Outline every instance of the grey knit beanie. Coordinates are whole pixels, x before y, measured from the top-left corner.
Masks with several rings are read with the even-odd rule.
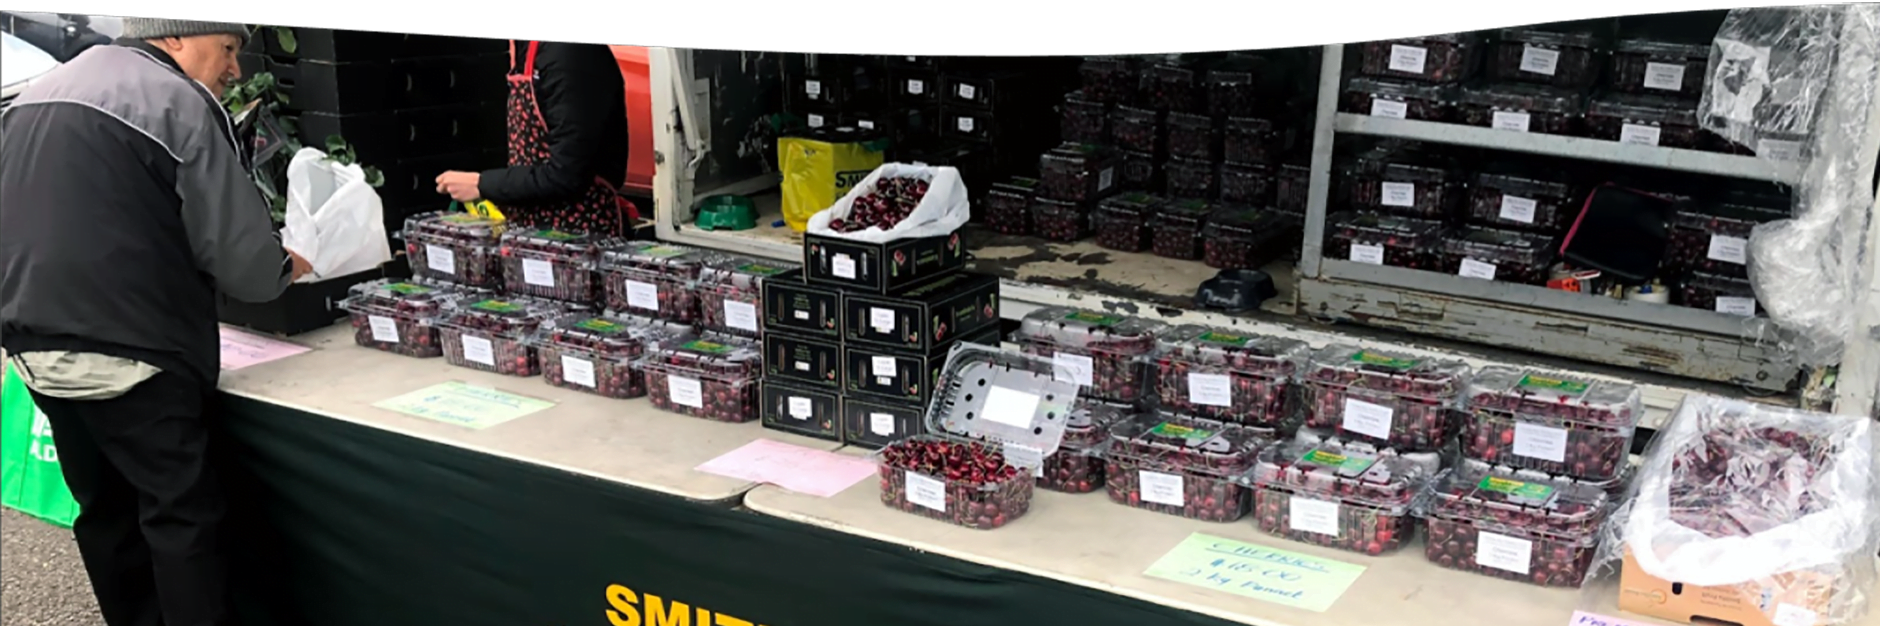
[[[245,24],[147,18],[124,18],[122,36],[132,39],[158,39],[170,37],[186,37],[219,34],[231,34],[240,37],[245,46],[248,41],[251,32]]]

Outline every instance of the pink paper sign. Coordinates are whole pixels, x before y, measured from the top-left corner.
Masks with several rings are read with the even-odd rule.
[[[765,439],[759,439],[696,467],[697,471],[743,480],[772,484],[797,492],[820,497],[831,497],[875,473],[875,465],[867,460]]]
[[[1652,626],[1652,625],[1641,622],[1582,611],[1576,611],[1567,626]]]
[[[310,351],[307,347],[272,339],[225,327],[220,327],[221,368],[226,371],[238,370],[258,364],[272,361]]]

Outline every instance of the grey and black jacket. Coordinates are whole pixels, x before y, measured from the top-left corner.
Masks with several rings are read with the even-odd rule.
[[[262,198],[242,162],[229,116],[209,90],[186,75],[166,53],[142,41],[122,41],[92,48],[27,88],[0,117],[0,304],[0,343],[8,352],[61,351],[96,353],[136,360],[212,384],[221,366],[216,291],[246,302],[267,302],[286,289],[292,269]]]

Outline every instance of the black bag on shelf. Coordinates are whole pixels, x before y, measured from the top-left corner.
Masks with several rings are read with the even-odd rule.
[[[1562,240],[1561,257],[1573,266],[1594,269],[1627,285],[1643,284],[1655,278],[1669,242],[1670,223],[1679,208],[1679,202],[1652,194],[1606,182],[1589,194],[1580,214]]]

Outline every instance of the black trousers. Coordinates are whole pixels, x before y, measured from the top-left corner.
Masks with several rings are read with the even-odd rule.
[[[73,525],[76,540],[107,626],[227,626],[233,624],[223,526],[228,504],[212,456],[220,456],[212,416],[216,400],[213,384],[165,371],[141,383],[124,396],[104,401],[73,401],[31,394],[51,425],[64,477],[81,510]]]

